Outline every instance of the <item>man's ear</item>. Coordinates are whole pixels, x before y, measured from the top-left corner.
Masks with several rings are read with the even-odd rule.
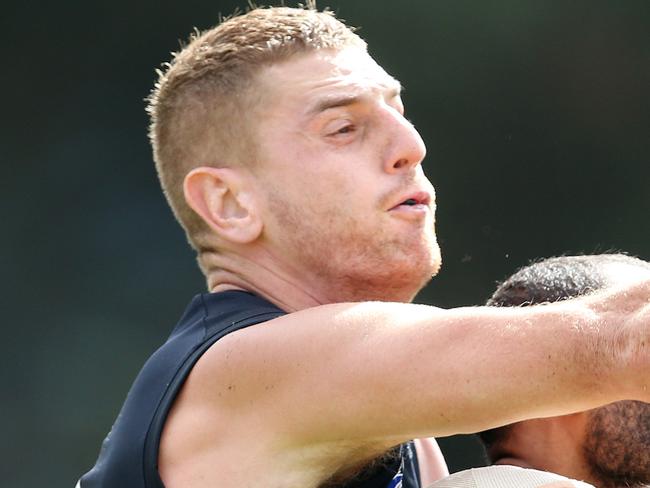
[[[201,167],[194,169],[187,174],[184,180],[184,195],[187,203],[220,237],[234,243],[249,243],[258,238],[262,231],[263,225],[256,204],[256,200],[245,174],[237,169],[227,168]]]

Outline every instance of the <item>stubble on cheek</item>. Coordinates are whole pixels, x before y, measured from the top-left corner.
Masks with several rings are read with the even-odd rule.
[[[650,405],[636,401],[622,401],[605,406],[595,410],[591,414],[584,450],[585,456],[589,466],[595,477],[601,481],[601,485],[605,488],[620,486],[640,487],[650,484]]]
[[[269,196],[269,206],[281,229],[284,249],[300,262],[295,264],[339,293],[338,300],[344,299],[348,301],[381,300],[408,301],[426,284],[437,271],[440,260],[433,225],[429,231],[421,232],[414,227],[407,232],[394,225],[388,216],[371,210],[365,213],[353,204],[347,205],[348,196],[343,193],[334,199],[318,193],[307,199],[303,199],[300,205],[292,204],[289,198],[277,191],[270,191]]]

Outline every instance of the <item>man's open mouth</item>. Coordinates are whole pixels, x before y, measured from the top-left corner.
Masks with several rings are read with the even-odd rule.
[[[422,206],[428,207],[431,200],[431,197],[429,193],[424,191],[417,191],[406,195],[404,195],[399,203],[391,208],[389,210],[395,210],[400,208]]]

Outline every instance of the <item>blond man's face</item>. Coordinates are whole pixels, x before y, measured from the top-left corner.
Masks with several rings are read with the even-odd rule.
[[[399,83],[391,77],[362,49],[350,48],[339,51],[323,50],[310,52],[264,69],[258,77],[258,87],[262,94],[257,114],[258,156],[255,176],[262,199],[267,244],[275,259],[316,285],[328,287],[332,300],[373,299],[410,300],[440,267],[440,256],[434,229],[435,200],[433,187],[423,173],[421,163],[425,155],[425,146],[419,134],[404,116]]]

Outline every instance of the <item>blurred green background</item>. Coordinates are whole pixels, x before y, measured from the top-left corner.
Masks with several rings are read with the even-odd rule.
[[[2,161],[0,262],[2,271],[3,329],[0,458],[3,487],[72,487],[81,473],[91,467],[133,378],[144,360],[166,337],[191,296],[205,288],[194,258],[160,193],[146,137],[144,101],[154,81],[154,70],[194,27],[207,28],[245,1],[115,1],[107,2],[3,2],[0,23],[2,45],[0,143]],[[419,129],[429,148],[425,167],[438,192],[438,230],[444,256],[443,271],[419,297],[422,302],[448,307],[482,303],[498,281],[533,258],[566,253],[622,250],[650,259],[648,226],[650,134],[650,1],[531,1],[344,0],[324,2],[361,31],[377,60],[404,83],[407,114]],[[482,463],[482,456],[473,438],[443,440],[452,470]]]

